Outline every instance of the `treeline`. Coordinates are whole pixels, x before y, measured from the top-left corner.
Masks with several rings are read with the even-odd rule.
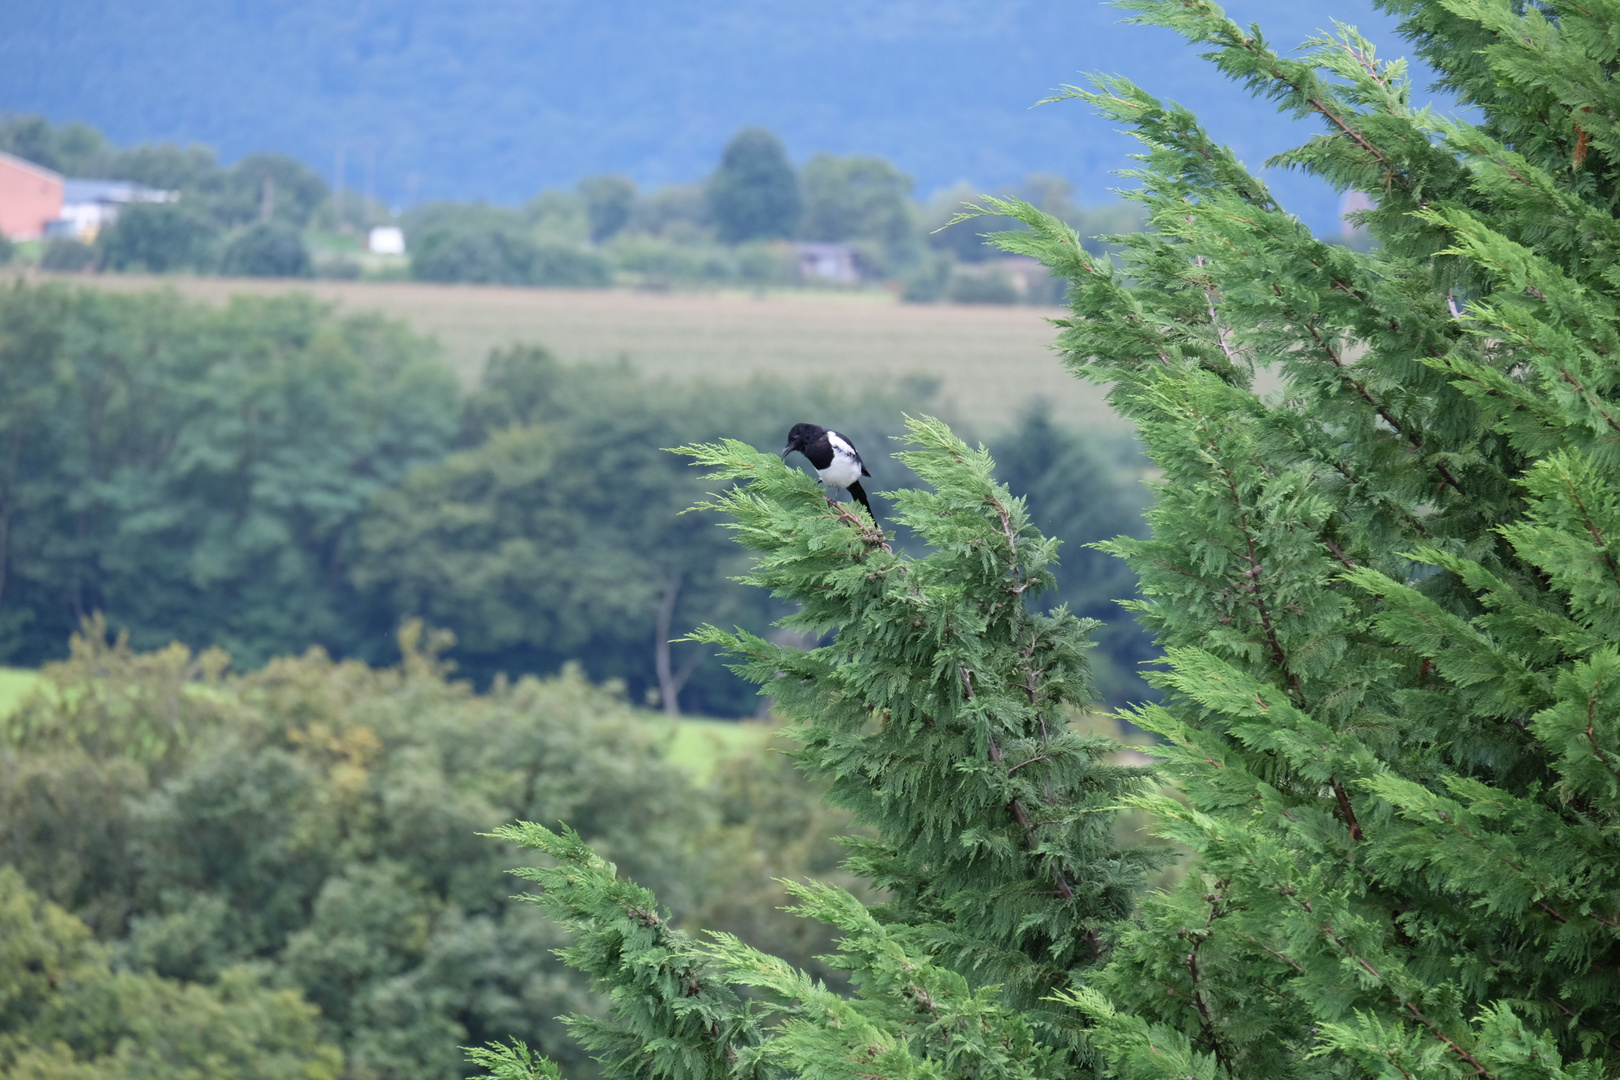
[[[407,627],[401,665],[380,670],[310,652],[241,677],[227,673],[224,653],[172,647],[143,655],[107,638],[99,621],[76,639],[71,660],[47,667],[41,688],[0,726],[0,1076],[41,1080],[202,1080],[454,1080],[466,1074],[460,1046],[515,1036],[567,1062],[569,1075],[587,1080],[597,1072],[556,1018],[571,1011],[604,1016],[607,1003],[552,957],[569,936],[510,897],[516,850],[478,838],[502,820],[568,821],[628,873],[659,888],[677,914],[760,941],[791,939],[796,960],[837,984],[842,975],[818,963],[832,936],[776,910],[787,898],[773,877],[849,879],[836,868],[843,850],[827,837],[852,828],[778,752],[761,748],[725,761],[701,784],[668,757],[667,733],[615,695],[569,672],[554,680],[501,682],[482,695],[447,679],[436,642]]]
[[[680,512],[703,498],[706,488],[666,447],[725,435],[774,449],[793,421],[831,416],[869,453],[881,489],[907,480],[884,450],[903,413],[930,409],[928,380],[839,391],[766,379],[721,386],[647,379],[628,366],[569,368],[536,346],[494,352],[478,386],[465,394],[426,341],[375,315],[339,316],[306,297],[240,298],[214,309],[162,292],[128,295],[17,283],[0,293],[0,663],[34,665],[59,656],[81,620],[100,612],[139,648],[221,646],[246,670],[317,644],[333,656],[391,662],[399,623],[418,616],[457,635],[451,658],[482,685],[500,673],[552,672],[574,659],[592,680],[620,680],[633,700],[726,717],[755,712],[760,700],[699,646],[669,642],[703,621],[764,631],[781,611],[768,596],[733,584],[742,554],[724,533]],[[1105,622],[1098,666],[1113,701],[1140,696],[1135,670],[1149,652],[1146,638],[1116,606],[1131,586],[1115,561],[1080,545],[1138,530],[1143,493],[1133,447],[1086,443],[1038,413],[999,443],[1013,490],[1030,492],[1038,521],[1069,541],[1057,600]]]
[[[228,275],[357,277],[368,272],[437,282],[588,287],[792,286],[890,282],[910,301],[1056,304],[1064,286],[1028,260],[1008,260],[983,242],[982,233],[1023,227],[1011,218],[994,216],[952,226],[951,220],[983,191],[965,182],[918,203],[912,179],[880,156],[818,153],[796,168],[777,137],[762,128],[743,129],[730,141],[712,173],[702,181],[643,191],[623,175],[588,176],[571,189],[546,189],[518,208],[444,201],[410,208],[399,220],[408,240],[409,262],[381,263],[362,253],[357,241],[361,229],[395,221],[389,209],[351,193],[332,192],[313,170],[280,154],[256,154],[224,169],[208,147],[165,144],[119,149],[82,122],[53,126],[40,117],[0,118],[0,149],[73,176],[126,180],[181,193],[178,202],[132,204],[92,243],[58,238],[42,246],[37,257],[44,269],[222,273]],[[1123,201],[1087,208],[1074,203],[1072,186],[1059,177],[1038,175],[993,194],[1019,198],[1071,223],[1094,252],[1109,249],[1102,237],[1138,230],[1137,214]],[[841,245],[838,252],[807,255],[789,240]],[[805,259],[835,259],[836,267],[807,266]]]
[[[953,226],[949,222],[981,191],[964,182],[921,205],[913,199],[913,181],[880,156],[816,154],[796,169],[776,136],[760,128],[739,131],[706,181],[643,192],[625,176],[591,176],[571,190],[545,190],[518,210],[475,204],[433,203],[408,211],[403,221],[413,248],[412,273],[420,280],[555,285],[604,285],[619,279],[644,287],[729,284],[758,287],[815,282],[800,263],[801,250],[781,242],[791,240],[847,245],[853,271],[866,280],[895,280],[910,301],[1059,303],[1062,283],[1031,266],[1010,265],[980,234],[1023,227],[1009,218],[993,216]],[[1023,199],[1075,225],[1082,237],[1131,232],[1139,227],[1133,211],[1124,203],[1086,209],[1074,204],[1072,186],[1055,176],[1034,176],[998,195]],[[1106,251],[1106,240],[1086,239],[1091,250]]]

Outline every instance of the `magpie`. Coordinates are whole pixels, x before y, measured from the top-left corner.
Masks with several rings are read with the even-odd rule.
[[[860,483],[861,476],[870,476],[853,444],[838,432],[809,423],[797,423],[789,431],[787,444],[781,452],[783,459],[791,452],[796,450],[802,453],[816,469],[820,481],[825,485],[848,490],[877,522],[870,503]]]

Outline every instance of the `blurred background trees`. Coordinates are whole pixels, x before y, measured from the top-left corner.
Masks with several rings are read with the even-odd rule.
[[[709,178],[705,192],[708,211],[721,242],[735,244],[753,240],[783,239],[795,235],[805,206],[797,175],[779,139],[767,130],[755,127],[742,129],[727,145],[717,168]]]
[[[520,207],[440,201],[395,210],[351,191],[335,192],[308,166],[282,154],[255,153],[226,168],[207,147],[151,144],[119,149],[86,124],[52,125],[40,117],[0,117],[0,149],[79,177],[124,180],[179,194],[176,204],[132,204],[89,245],[73,238],[24,246],[23,256],[47,269],[291,277],[409,276],[421,281],[515,286],[685,288],[741,287],[892,288],[910,302],[1058,304],[1064,287],[1029,260],[1010,259],[985,244],[982,233],[1023,227],[1009,218],[992,217],[945,227],[962,208],[985,192],[966,180],[917,202],[912,179],[880,156],[815,153],[796,168],[778,136],[758,126],[741,130],[729,141],[713,171],[700,182],[641,191],[630,177],[610,174],[583,177],[572,189],[546,188]],[[1069,182],[1059,177],[1033,174],[1020,185],[988,193],[1017,196],[1073,224],[1084,238],[1136,231],[1140,220],[1124,201],[1082,208]],[[386,223],[403,227],[409,254],[378,258],[366,250],[366,229]],[[804,243],[848,247],[833,260],[841,269],[828,275],[800,247]],[[1106,241],[1087,239],[1088,250],[1106,251]]]

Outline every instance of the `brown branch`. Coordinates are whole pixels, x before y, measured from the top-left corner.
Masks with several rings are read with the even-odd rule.
[[[1564,380],[1571,384],[1584,399],[1601,413],[1611,429],[1620,432],[1620,424],[1608,411],[1582,383],[1569,373],[1566,368],[1560,367],[1559,371]]]
[[[1347,823],[1352,841],[1361,841],[1363,837],[1362,831],[1347,794],[1345,790],[1335,777],[1330,779],[1330,783],[1336,798],[1340,811]]]
[[[1407,440],[1416,452],[1422,453],[1423,443],[1421,435],[1407,432],[1405,428],[1365,386],[1348,373],[1342,359],[1317,331],[1314,320],[1309,320],[1305,326],[1324,354],[1339,371],[1341,380],[1356,391],[1391,427],[1395,432]],[[1430,462],[1445,482],[1461,494],[1464,490],[1441,461]]]
[[[1200,1025],[1205,1039],[1221,1069],[1231,1076],[1231,1065],[1223,1051],[1220,1041],[1216,1034],[1214,1019],[1201,991],[1198,961],[1198,952],[1203,942],[1211,933],[1210,929],[1219,913],[1221,897],[1219,893],[1212,893],[1205,896],[1210,908],[1203,933],[1190,935],[1193,939],[1192,947],[1185,959],[1184,964],[1191,978],[1191,998],[1200,1016]]]
[[[1020,799],[1014,797],[1008,804],[1008,809],[1017,823],[1024,831],[1026,848],[1032,852],[1038,843],[1037,826],[1030,818]],[[1058,866],[1054,862],[1051,871],[1056,886],[1057,894],[1066,900],[1073,898],[1074,894]],[[1001,762],[1005,757],[992,735],[988,739],[988,758],[993,762]],[[968,674],[963,667],[962,672],[964,683],[968,681]]]
[[[1455,1055],[1475,1069],[1475,1075],[1489,1077],[1490,1073],[1475,1057],[1451,1038],[1436,1024],[1427,1017],[1412,1001],[1408,1000],[1391,986],[1385,978],[1365,959],[1357,954],[1351,946],[1338,936],[1329,924],[1323,923],[1322,932],[1360,966],[1377,980],[1395,999],[1407,1011],[1436,1038],[1445,1043]]]
[[[1350,559],[1346,555],[1339,545],[1330,538],[1323,537],[1323,542],[1338,560],[1349,569],[1353,570],[1357,568],[1356,564]]]

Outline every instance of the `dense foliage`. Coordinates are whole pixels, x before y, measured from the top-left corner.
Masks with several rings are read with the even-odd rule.
[[[758,127],[742,129],[727,143],[717,167],[709,178],[705,193],[709,213],[723,242],[729,243],[786,238],[796,234],[805,205],[798,177],[778,136]]]
[[[1156,802],[1168,833],[1200,854],[1199,874],[1171,895],[1153,898],[1105,974],[1076,998],[1122,1075],[1141,1075],[1163,1059],[1232,1075],[1605,1076],[1616,1067],[1614,888],[1614,715],[1603,688],[1620,594],[1607,567],[1613,480],[1615,145],[1611,137],[1613,13],[1562,3],[1531,5],[1394,3],[1421,55],[1483,116],[1476,126],[1411,109],[1403,66],[1380,63],[1352,30],[1291,61],[1205,4],[1136,3],[1141,18],[1182,31],[1246,84],[1328,124],[1328,133],[1284,158],[1343,187],[1379,193],[1363,223],[1383,247],[1363,255],[1318,243],[1189,115],[1118,79],[1075,94],[1136,129],[1147,149],[1141,195],[1153,232],[1126,240],[1130,279],[1081,254],[1062,227],[1007,246],[1038,253],[1076,281],[1075,312],[1060,341],[1076,370],[1108,383],[1164,471],[1151,540],[1116,545],[1142,579],[1142,612],[1167,650],[1166,701],[1136,719],[1165,738],[1190,805]],[[1280,396],[1259,393],[1256,378],[1267,369],[1284,384]]]
[[[1047,409],[1036,405],[1015,428],[996,439],[996,479],[1025,500],[1031,522],[1046,535],[1064,540],[1059,559],[1049,568],[1054,584],[1032,601],[1048,609],[1061,604],[1078,617],[1096,621],[1090,637],[1097,647],[1091,663],[1092,681],[1098,697],[1111,704],[1138,702],[1157,696],[1144,680],[1147,665],[1158,655],[1150,633],[1119,606],[1135,596],[1135,576],[1122,561],[1091,546],[1096,540],[1145,536],[1145,513],[1152,501],[1140,446],[1130,440],[1111,443],[1082,436],[1055,421]]]
[[[225,275],[256,277],[309,277],[314,267],[309,252],[299,232],[290,226],[274,222],[259,222],[245,229],[224,248],[220,263],[220,272]],[[122,216],[113,229],[122,229]]]
[[[113,949],[93,939],[82,921],[36,894],[13,867],[0,864],[0,1075],[35,1080],[131,1080],[157,1076],[204,1080],[336,1080],[342,1063],[341,1050],[321,1037],[317,1010],[294,990],[267,987],[261,971],[246,963],[230,966],[210,985],[191,983],[112,966]]]
[[[781,940],[805,963],[828,942],[769,914],[782,901],[771,875],[837,874],[823,837],[846,826],[765,752],[720,767],[704,788],[664,756],[669,730],[570,672],[550,681],[503,682],[484,695],[447,680],[437,641],[407,631],[402,665],[384,671],[310,652],[238,678],[226,674],[223,653],[192,654],[180,646],[142,655],[88,625],[69,661],[46,668],[46,687],[0,724],[0,1076],[204,1076],[317,1080],[339,1074],[357,1078],[451,1080],[462,1075],[460,1044],[516,1036],[563,1057],[577,1076],[592,1071],[552,1018],[561,1012],[604,1007],[549,957],[567,938],[538,916],[507,902],[503,872],[517,856],[474,835],[503,819],[565,820],[688,913],[745,934]]]
[[[370,631],[347,574],[351,538],[373,495],[399,481],[414,466],[442,458],[457,425],[455,381],[422,343],[399,326],[371,316],[336,317],[306,297],[238,298],[220,309],[190,304],[171,294],[124,295],[15,284],[0,295],[0,655],[13,663],[33,663],[59,652],[80,618],[100,610],[145,648],[177,640],[225,647],[249,666],[317,643],[352,651]]]

